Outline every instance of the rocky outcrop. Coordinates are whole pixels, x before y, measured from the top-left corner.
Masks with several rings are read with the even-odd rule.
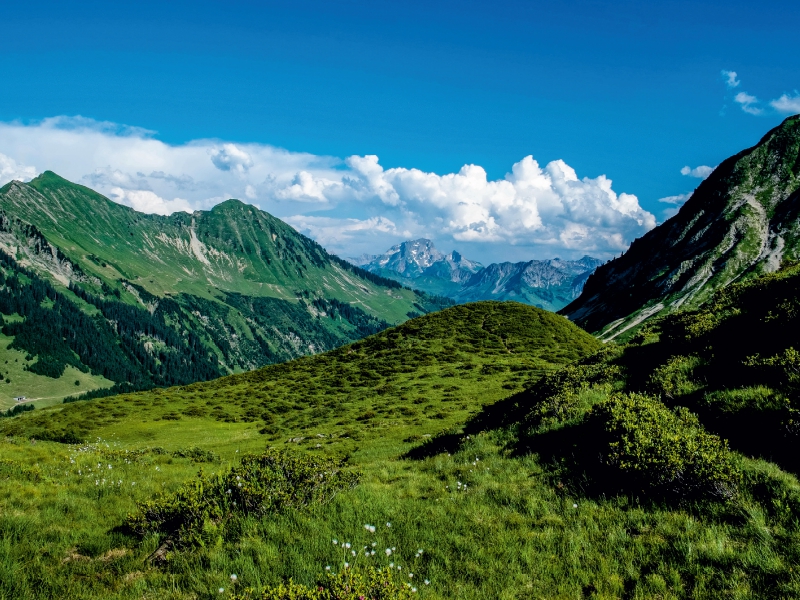
[[[697,189],[676,215],[634,242],[622,256],[600,267],[587,281],[582,295],[560,312],[589,331],[599,332],[604,339],[612,339],[654,316],[679,309],[696,307],[705,301],[718,289],[738,280],[777,270],[782,262],[797,260],[800,252],[800,116],[787,118],[779,127],[772,130],[756,145],[724,161]]]

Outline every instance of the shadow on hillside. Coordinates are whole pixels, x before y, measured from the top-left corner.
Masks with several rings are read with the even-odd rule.
[[[440,454],[457,452],[468,436],[483,432],[512,426],[522,421],[531,408],[531,394],[527,392],[522,392],[484,407],[480,412],[468,420],[460,433],[451,432],[439,434],[407,452],[402,458],[416,460],[422,460]]]

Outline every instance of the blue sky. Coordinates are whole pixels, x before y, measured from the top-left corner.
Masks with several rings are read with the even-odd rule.
[[[46,118],[79,115],[92,121],[58,126],[120,135],[105,123],[125,124],[152,132],[143,135],[177,148],[201,139],[260,145],[316,156],[323,169],[349,170],[345,157],[377,155],[381,166],[440,174],[458,173],[464,164],[481,165],[489,181],[500,180],[528,154],[542,166],[561,159],[582,178],[609,177],[615,193],[635,195],[642,210],[661,220],[670,206],[657,200],[690,192],[702,179],[680,174],[683,167],[711,166],[753,143],[791,112],[800,83],[800,61],[796,47],[800,10],[795,2],[394,2],[41,2],[5,4],[0,42],[0,122],[36,128]],[[406,233],[437,235],[421,225],[429,214],[419,209],[417,221],[403,221],[405,198],[347,202],[327,191],[325,203],[279,201],[254,183],[251,200],[343,253],[377,250]],[[451,228],[436,241],[446,250],[457,245],[480,260],[578,254],[584,250],[608,256],[617,252],[616,243],[560,245],[554,228],[547,243],[527,244],[523,233],[495,235],[487,225],[483,237]],[[86,178],[102,167],[119,170],[116,164],[61,165],[67,160],[0,137],[0,151],[18,166],[59,170]],[[383,218],[395,226],[370,237],[335,237],[336,219],[363,221]],[[190,209],[214,202],[214,194],[159,192],[153,180],[141,181],[139,189],[186,200]],[[637,227],[614,222],[625,244],[652,225],[639,217]],[[728,86],[723,71],[736,71],[735,87]],[[258,165],[240,163],[239,175]],[[120,201],[136,203],[123,193]]]

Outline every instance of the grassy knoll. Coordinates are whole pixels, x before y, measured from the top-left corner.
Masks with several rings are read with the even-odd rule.
[[[367,573],[370,566],[391,567],[393,581],[421,598],[784,598],[800,596],[800,485],[795,477],[766,460],[731,451],[690,413],[674,413],[668,396],[638,382],[670,381],[672,398],[697,387],[653,372],[671,362],[664,337],[642,338],[625,347],[602,350],[595,340],[556,315],[514,303],[476,303],[429,315],[328,353],[206,383],[58,406],[0,421],[0,597],[177,598],[225,597],[290,581],[310,587],[304,598],[329,581],[325,573]],[[360,483],[315,504],[251,514],[232,502],[241,497],[209,483],[222,475],[232,488],[242,456],[269,448],[301,456],[342,459]],[[181,489],[186,507],[212,489],[226,509],[216,518],[199,520],[195,536],[180,536],[168,527],[137,535],[125,526],[143,501],[167,502]],[[662,462],[664,469],[644,469],[637,456]],[[661,343],[663,361],[640,361]],[[658,435],[636,437],[644,425]],[[619,356],[638,357],[639,362],[622,363]],[[210,505],[194,505],[201,515]]]

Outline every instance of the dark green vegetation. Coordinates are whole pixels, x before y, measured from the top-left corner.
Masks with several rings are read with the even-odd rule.
[[[624,255],[600,267],[588,280],[581,296],[561,312],[589,331],[600,332],[604,339],[626,339],[634,334],[638,324],[657,315],[663,315],[681,308],[697,308],[710,299],[715,291],[737,281],[776,271],[783,262],[797,260],[800,255],[800,115],[787,119],[778,127],[767,133],[757,145],[723,161],[699,187],[675,216],[634,242]]]
[[[69,381],[68,366],[95,378],[79,380],[78,391],[62,385],[46,390],[61,397],[90,390],[90,396],[201,381],[335,348],[410,318],[452,304],[449,300],[427,296],[352,266],[268,214],[232,199],[207,212],[177,213],[168,217],[141,214],[48,172],[28,183],[12,182],[0,189],[0,312],[8,318],[3,331],[8,348],[24,351],[27,378],[16,378],[0,389],[0,405],[9,406],[13,395],[34,397],[32,375]]]
[[[568,363],[601,347],[597,341],[559,316],[541,310],[514,303],[479,303],[456,307],[418,319],[331,352],[208,382],[132,395],[127,394],[90,402],[71,402],[55,409],[35,411],[31,419],[17,419],[0,430],[6,434],[58,441],[76,442],[107,435],[109,428],[116,430],[146,421],[176,421],[201,417],[225,423],[250,423],[269,437],[295,428],[322,427],[332,424],[343,427],[348,440],[359,439],[359,430],[420,424],[426,420],[459,422],[479,405],[507,394],[558,365]]]

